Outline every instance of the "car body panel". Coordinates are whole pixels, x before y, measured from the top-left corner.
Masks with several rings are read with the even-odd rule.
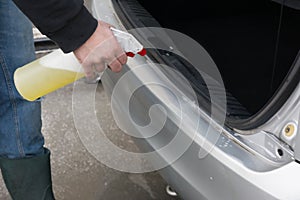
[[[199,152],[203,146],[203,142],[211,140],[202,134],[206,131],[210,121],[203,111],[194,108],[193,102],[186,101],[188,116],[184,119],[187,124],[180,127],[183,133],[188,137],[194,139],[194,141],[183,154],[180,158],[167,167],[160,170],[162,175],[179,194],[183,199],[250,199],[300,199],[300,193],[297,182],[297,177],[300,177],[300,165],[295,162],[290,161],[277,165],[262,158],[250,150],[240,145],[232,136],[236,135],[223,127],[220,135],[219,128],[210,132],[212,138],[219,137],[214,149],[204,149],[210,152],[205,158],[199,157]],[[129,59],[127,64],[121,73],[117,74],[110,72],[105,73],[102,78],[102,82],[107,93],[111,96],[115,86],[120,79],[127,71],[131,70],[133,74],[132,78],[128,84],[133,85],[139,85],[146,79],[152,78],[157,81],[164,82],[156,68],[154,67],[150,58],[137,56],[133,59]],[[174,130],[175,122],[182,117],[174,109],[176,105],[166,91],[161,91],[154,87],[145,87],[143,92],[135,97],[145,104],[149,105],[144,108],[140,105],[135,110],[135,112],[148,113],[147,107],[152,106],[154,100],[158,100],[169,112],[169,120],[165,125],[165,130]],[[92,4],[93,13],[96,17],[109,23],[120,29],[125,29],[121,21],[118,17],[110,0],[94,0]],[[146,139],[138,145],[149,151],[157,148],[157,144],[165,138],[158,138],[156,139]],[[149,67],[142,73],[135,73],[134,68],[141,65],[146,65]],[[127,109],[120,99],[116,104],[117,108],[121,111]],[[123,126],[130,123],[123,115],[119,117]],[[168,163],[168,154],[161,155],[161,159]],[[188,126],[189,123],[199,125],[196,131],[193,126]],[[201,118],[194,119],[200,112]],[[195,131],[197,132],[195,138],[192,137]],[[123,85],[124,92],[128,86]]]

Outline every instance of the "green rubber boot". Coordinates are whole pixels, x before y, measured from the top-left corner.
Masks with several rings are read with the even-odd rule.
[[[51,173],[50,164],[50,151],[47,149],[45,149],[45,154],[33,157],[20,159],[12,159],[0,158],[0,164],[4,181],[9,192],[13,200],[54,200],[54,197],[52,189]]]

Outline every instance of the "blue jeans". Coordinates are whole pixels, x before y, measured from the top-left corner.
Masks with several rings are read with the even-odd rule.
[[[19,67],[33,60],[35,56],[33,41],[32,28],[30,21],[24,16],[11,0],[0,0],[0,156],[13,159],[34,156],[44,153],[43,144],[44,146],[44,139],[41,133],[41,102],[37,101],[33,102],[29,102],[21,98],[14,85],[13,78],[14,71]]]

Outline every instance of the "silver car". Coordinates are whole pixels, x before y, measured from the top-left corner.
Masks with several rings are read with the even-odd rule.
[[[134,136],[137,145],[147,154],[152,167],[145,167],[145,171],[157,170],[182,199],[236,200],[273,199],[295,200],[300,198],[299,182],[300,174],[300,135],[299,130],[300,88],[300,61],[298,52],[300,45],[300,0],[241,0],[219,1],[192,1],[166,0],[162,1],[130,0],[94,0],[91,5],[94,16],[113,25],[117,28],[131,32],[148,50],[147,56],[143,57],[138,55],[128,61],[121,73],[115,74],[107,71],[101,79],[106,91],[111,98],[117,122],[126,132]],[[209,70],[215,67],[219,69],[211,74]]]

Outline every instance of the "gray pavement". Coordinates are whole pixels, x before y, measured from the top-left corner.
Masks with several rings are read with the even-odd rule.
[[[169,200],[176,199],[169,196],[165,193],[166,184],[157,172],[141,174],[133,174],[116,171],[103,165],[87,152],[80,140],[74,125],[72,111],[72,93],[73,85],[70,85],[46,96],[42,103],[43,132],[45,137],[46,145],[52,152],[52,169],[54,189],[57,200],[116,200],[120,199],[127,200],[149,200],[154,199]],[[102,114],[97,117],[105,121],[108,134],[107,137],[115,144],[127,149],[138,151],[138,149],[129,137],[119,130],[115,124],[111,112],[109,102],[101,84],[99,84],[96,95],[97,101],[97,109],[100,109]],[[10,198],[0,177],[0,200],[9,200]]]
[[[54,192],[57,200],[131,200],[174,200],[179,199],[168,196],[165,191],[166,183],[157,172],[146,173],[142,174],[135,174],[120,172],[105,166],[95,159],[85,148],[79,138],[74,124],[72,110],[72,97],[73,83],[46,96],[42,102],[43,133],[45,137],[45,145],[52,151],[52,172]],[[134,144],[130,137],[121,131],[115,124],[112,116],[109,102],[101,84],[99,84],[96,95],[97,102],[96,103],[97,110],[101,110],[101,116],[96,116],[106,125],[104,128],[108,138],[115,144],[121,148],[134,152],[140,152]],[[0,176],[0,200],[11,200],[5,187],[2,179]],[[90,0],[85,0],[85,3],[89,9]]]

